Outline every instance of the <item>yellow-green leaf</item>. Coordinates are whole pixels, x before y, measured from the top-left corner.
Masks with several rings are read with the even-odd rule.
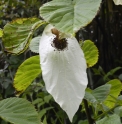
[[[111,88],[108,97],[106,99],[104,103],[108,107],[111,108],[114,107],[115,103],[116,103],[116,100],[114,98],[118,98],[119,93],[120,94],[122,88],[122,84],[121,84],[120,80],[117,79],[114,79],[108,82],[107,82],[107,84],[111,84]],[[114,96],[112,97],[112,96]],[[115,97],[113,98],[113,97]]]
[[[16,54],[20,54],[21,53],[27,49],[30,42],[32,38],[34,31],[40,26],[44,24],[45,24],[45,22],[41,20],[40,20],[37,18],[19,18],[21,19],[17,19],[11,22],[6,24],[3,30],[3,35],[2,40],[6,50],[8,52]]]
[[[98,59],[98,50],[94,43],[93,42],[89,40],[85,40],[83,44],[82,49],[83,50],[87,65],[87,67],[91,67],[97,63]]]
[[[3,31],[0,27],[0,37],[4,36],[3,35]]]
[[[17,93],[22,93],[32,82],[37,76],[41,73],[40,64],[39,56],[38,55],[36,56],[31,57],[23,62],[19,67],[16,73],[14,80],[14,85],[15,89],[19,92]]]

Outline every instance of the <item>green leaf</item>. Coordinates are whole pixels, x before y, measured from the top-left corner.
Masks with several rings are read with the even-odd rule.
[[[60,0],[54,0],[56,1],[52,1],[45,4],[41,7],[40,8],[40,16],[46,21],[50,23],[54,26],[60,31],[66,33],[73,34],[79,30],[81,28],[85,26],[91,22],[97,13],[99,9],[101,1],[102,0],[77,0],[71,1],[73,0],[68,0],[68,2],[65,0],[64,1]]]
[[[89,92],[88,89],[85,93],[85,97],[84,98],[88,101],[92,103],[96,103],[94,102],[99,103],[100,103],[104,101],[105,100],[107,96],[110,91],[111,85],[110,84],[107,84],[100,86],[97,88]]]
[[[43,100],[42,98],[38,98],[31,103],[33,104],[36,105],[34,104],[38,104],[44,101]]]
[[[116,100],[116,104],[122,106],[122,95],[119,95],[117,99],[113,96],[110,97],[114,97],[112,98]]]
[[[84,54],[86,61],[88,67],[91,67],[97,63],[98,59],[98,50],[94,43],[93,42],[89,40],[85,40],[83,44],[83,46],[81,46],[84,53]]]
[[[118,76],[119,80],[121,80],[122,82],[122,74],[121,74]]]
[[[122,117],[122,106],[118,106],[120,107],[116,107],[114,110],[115,114],[120,115],[118,116]]]
[[[38,114],[35,109],[30,102],[24,99],[20,98],[9,98],[5,99],[1,101],[0,102],[0,117],[5,120],[14,124],[40,124],[40,122]]]
[[[2,119],[1,124],[7,124],[9,123],[4,120],[3,121]]]
[[[109,84],[105,84],[107,85],[103,85],[97,88],[92,91],[93,96],[100,102],[103,102],[106,98],[108,94],[110,91],[111,85]]]
[[[3,31],[0,27],[0,37],[4,36],[3,35]]]
[[[116,103],[116,100],[114,98],[118,98],[118,96],[120,93],[122,88],[122,85],[121,82],[118,79],[115,79],[108,82],[107,84],[111,84],[111,88],[109,93],[110,95],[107,96],[106,100],[105,100],[104,104],[108,107],[111,108],[114,107],[115,103]],[[111,96],[113,96],[112,98]],[[115,97],[113,98],[113,97]],[[111,96],[110,95],[111,95]]]
[[[14,80],[14,86],[19,93],[22,93],[32,82],[37,76],[41,73],[40,64],[39,56],[38,55],[36,56],[31,57],[23,62],[19,67],[16,73]]]
[[[47,103],[49,103],[49,102],[52,98],[52,96],[50,95],[48,95],[44,97],[44,101]]]
[[[104,76],[104,80],[109,80],[109,76],[115,75],[114,74],[115,72],[121,69],[122,69],[122,67],[117,67],[111,70]]]
[[[45,124],[47,124],[47,120],[45,115],[43,122]]]
[[[106,116],[102,119],[96,122],[96,124],[121,124],[120,117],[118,115],[114,114],[112,115],[111,115],[108,117]]]
[[[79,124],[89,124],[88,121],[89,120],[83,120],[85,121],[82,120],[77,123]]]
[[[18,19],[11,22],[5,25],[4,29],[3,30],[3,35],[2,40],[4,44],[5,48],[7,51],[8,52],[16,54],[19,54],[25,51],[27,48],[32,38],[34,31],[40,26],[44,24],[45,24],[45,22],[36,18],[20,18],[22,19]]]
[[[41,36],[40,36],[33,38],[30,43],[29,47],[31,51],[35,53],[39,53],[39,42],[41,38]]]
[[[86,91],[85,94],[84,98],[89,102],[92,103],[97,103],[97,101],[95,97],[93,96],[94,95]]]
[[[62,1],[67,2],[71,2],[71,0],[63,0]],[[53,0],[54,1],[59,2],[57,1],[61,1],[62,0]]]
[[[42,109],[39,113],[39,117],[41,118],[45,115],[47,111],[53,109],[53,107],[49,107]]]

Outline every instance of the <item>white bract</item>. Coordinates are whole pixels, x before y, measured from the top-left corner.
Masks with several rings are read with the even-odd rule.
[[[87,80],[86,67],[87,69],[86,63],[83,52],[80,47],[75,37],[71,37],[63,34],[63,37],[66,38],[67,45],[65,49],[61,50],[59,50],[52,45],[54,40],[56,37],[56,35],[52,33],[51,29],[55,29],[54,28],[53,26],[49,24],[45,29],[40,40],[39,50],[41,65],[43,79],[45,83],[46,87],[46,90],[52,95],[55,100],[66,113],[67,113],[70,120],[71,122],[74,115],[78,109],[81,102],[84,97],[86,87],[88,82]],[[61,35],[62,35],[62,33],[58,34]]]
[[[122,5],[122,0],[113,0],[116,5]]]

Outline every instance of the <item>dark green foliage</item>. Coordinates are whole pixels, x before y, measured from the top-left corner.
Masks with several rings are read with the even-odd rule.
[[[7,54],[2,43],[2,41],[0,38],[0,99],[3,99],[17,95],[16,94],[15,90],[12,85],[14,77],[17,69],[22,62],[27,58],[33,55],[30,51],[26,51],[26,52],[18,56],[14,55]],[[0,28],[4,28],[2,27],[8,22],[12,20],[17,18],[28,17],[39,17],[39,12],[38,8],[44,3],[37,0],[1,0],[0,3]],[[8,124],[7,122],[5,123],[4,121],[0,120],[0,123],[3,124]]]

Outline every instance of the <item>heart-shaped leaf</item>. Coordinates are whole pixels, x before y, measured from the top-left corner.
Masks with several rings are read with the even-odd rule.
[[[67,0],[54,0],[56,1],[52,1],[45,4],[40,8],[40,14],[43,19],[44,17],[44,20],[50,23],[54,26],[60,31],[66,33],[73,34],[81,28],[85,26],[91,22],[97,13],[99,9],[101,1],[102,0],[73,0],[75,1],[70,0],[66,1]]]

